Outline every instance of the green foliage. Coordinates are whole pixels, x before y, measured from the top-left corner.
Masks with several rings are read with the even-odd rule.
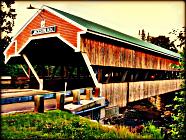
[[[144,129],[143,129],[141,134],[144,135],[151,135],[153,138],[158,139],[163,139],[164,136],[162,136],[161,131],[162,130],[158,128],[154,125],[153,124],[150,120],[145,126]]]
[[[128,129],[122,126],[118,127],[119,128],[113,127],[109,128],[109,127],[102,125],[97,122],[93,122],[88,119],[65,112],[57,110],[53,111],[49,111],[44,113],[20,113],[9,115],[4,115],[3,114],[1,123],[2,125],[1,137],[4,139],[36,139],[40,138],[45,139],[120,139],[133,139],[152,138],[152,137],[148,135],[140,136],[141,135],[131,133]]]
[[[177,46],[176,47],[180,48],[182,51],[185,47],[186,41],[185,31],[186,33],[185,27],[182,27],[182,29],[174,29],[170,32],[168,33],[174,35],[175,37],[174,41],[172,42],[179,42]]]
[[[173,110],[172,121],[169,125],[170,125],[171,129],[170,134],[171,132],[171,138],[176,139],[184,139],[186,138],[184,126],[185,115],[186,111],[185,110],[186,106],[185,101],[186,94],[185,89],[186,88],[185,83],[184,81],[181,85],[181,86],[184,90],[183,90],[179,92],[175,93],[175,96],[174,101],[172,105]],[[180,79],[185,79],[186,74],[184,69],[185,67],[185,57],[184,52],[186,51],[185,46],[185,34],[182,33],[185,33],[185,27],[184,29],[183,27],[184,31],[180,31],[179,34],[177,30],[173,30],[172,34],[177,35],[177,40],[181,41],[180,42],[180,44],[178,46],[183,48],[183,52],[180,52],[181,56],[182,56],[180,60],[179,61],[179,65],[172,65],[172,67],[177,69],[181,71],[180,75],[179,76]]]
[[[175,139],[184,139],[186,138],[185,135],[184,123],[185,117],[185,112],[186,104],[185,106],[184,96],[186,95],[184,90],[179,92],[178,91],[174,99],[173,109],[173,113],[171,117],[172,117],[172,122],[170,123],[171,131],[170,130],[171,134],[171,137]]]
[[[14,25],[14,19],[16,18],[15,9],[14,10],[11,6],[16,2],[13,0],[2,0],[1,3],[2,6],[0,12],[1,17],[0,20],[1,21],[0,24],[0,31],[2,32],[11,33],[12,31],[12,29]],[[9,10],[4,10],[5,8],[3,7],[7,7],[8,9]]]
[[[0,44],[0,74],[3,75],[9,75],[10,71],[9,73],[9,69],[11,67],[9,67],[4,64],[4,57],[3,52],[10,42],[12,38],[7,35],[12,32],[12,29],[14,25],[14,21],[16,17],[15,11],[16,10],[12,8],[12,4],[16,3],[15,2],[14,0],[3,0],[1,1],[0,18],[0,31],[2,34],[1,33]],[[11,69],[10,69],[11,72],[13,70]],[[4,36],[2,36],[3,34],[4,32]],[[7,9],[9,10],[4,10]]]
[[[177,50],[174,44],[174,41],[170,41],[169,37],[163,36],[160,36],[156,37],[151,37],[150,41],[151,43],[162,47],[173,51],[176,52],[177,52]]]

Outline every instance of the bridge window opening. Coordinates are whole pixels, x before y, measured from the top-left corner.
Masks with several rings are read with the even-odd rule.
[[[94,86],[92,79],[86,66],[72,65],[44,65],[46,66],[40,65],[35,65],[34,67],[38,74],[41,79],[43,79],[44,87],[45,90],[61,91],[64,90],[64,83],[67,82],[67,90],[81,88]],[[37,88],[38,86],[37,82],[35,79],[33,75],[31,75],[31,79],[30,88]]]
[[[126,68],[110,67],[102,67],[94,66],[93,68],[96,75],[99,83],[113,83],[128,82],[145,81],[163,80],[177,79],[179,78],[178,76],[179,72],[177,71],[169,71],[161,70],[143,69]]]

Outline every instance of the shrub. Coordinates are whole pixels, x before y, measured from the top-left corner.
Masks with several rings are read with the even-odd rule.
[[[157,139],[163,139],[164,137],[161,133],[161,129],[158,128],[154,125],[153,125],[152,121],[149,121],[145,126],[142,131],[141,134],[144,135],[150,135],[152,138]]]

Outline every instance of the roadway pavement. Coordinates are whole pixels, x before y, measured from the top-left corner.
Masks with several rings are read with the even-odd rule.
[[[16,103],[1,105],[1,114],[15,112],[34,111],[34,102],[32,101],[33,102],[28,102]],[[47,110],[55,109],[56,107],[56,99],[47,99],[49,100],[44,100],[44,109]]]
[[[6,98],[21,97],[28,96],[32,96],[40,94],[44,94],[55,93],[50,91],[44,90],[28,89],[2,89],[1,92],[1,99]],[[17,103],[7,104],[1,105],[1,114],[14,112],[29,111],[34,111],[34,102],[32,101],[28,101],[30,102],[25,102]],[[46,99],[48,100],[44,100],[44,106],[45,110],[54,109],[56,108],[56,99]]]
[[[54,92],[45,90],[27,89],[2,89],[1,92],[1,99],[17,97],[32,96],[40,94],[45,94],[56,93]],[[15,112],[34,111],[34,101],[28,101],[30,102],[13,103],[9,104],[5,104],[1,105],[1,114]],[[44,102],[44,110],[49,110],[56,109],[56,99],[45,99]],[[65,103],[71,103],[73,99],[73,97],[66,97],[65,99]],[[81,95],[80,97],[81,101],[83,99],[85,99],[85,95]]]

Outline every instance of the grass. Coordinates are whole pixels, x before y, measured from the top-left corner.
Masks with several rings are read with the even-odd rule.
[[[96,122],[93,122],[86,118],[85,118],[65,112],[57,110],[53,110],[55,111],[48,111],[44,113],[19,113],[8,115],[3,115],[1,118],[1,123],[2,127],[1,134],[1,138],[6,139],[149,139],[153,137],[150,135],[141,135],[129,132],[130,131],[126,128],[121,126],[119,127],[112,127],[110,128],[100,124]]]

